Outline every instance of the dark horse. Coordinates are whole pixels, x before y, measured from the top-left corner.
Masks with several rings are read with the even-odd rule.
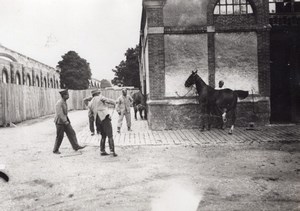
[[[221,127],[223,128],[223,125],[227,120],[226,116],[229,111],[231,114],[231,118],[232,122],[231,127],[228,134],[232,134],[236,117],[236,111],[237,99],[245,99],[248,95],[248,91],[238,90],[233,91],[230,89],[226,89],[216,90],[205,83],[197,73],[197,71],[192,71],[192,74],[188,78],[185,83],[185,87],[189,87],[195,84],[199,96],[199,100],[201,112],[203,114],[201,118],[202,130],[206,129],[205,128],[205,122],[204,118],[207,117],[208,119],[208,124],[207,129],[210,130],[211,124],[211,118],[212,114],[221,114],[223,122]]]
[[[137,121],[137,113],[139,110],[139,112],[141,119],[147,119],[147,115],[146,102],[146,98],[142,93],[141,91],[135,93],[132,95],[133,101],[133,105],[135,114],[135,118]],[[143,114],[144,112],[144,116]]]

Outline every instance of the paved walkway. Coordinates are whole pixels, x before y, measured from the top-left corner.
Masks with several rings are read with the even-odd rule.
[[[216,145],[244,144],[248,144],[268,142],[287,142],[300,141],[300,125],[274,125],[254,128],[254,130],[249,130],[246,128],[240,127],[236,127],[233,135],[228,135],[228,130],[213,129],[209,131],[202,132],[198,129],[166,130],[162,131],[153,131],[148,128],[147,121],[139,119],[135,120],[132,111],[132,130],[134,131],[128,132],[126,129],[126,122],[124,117],[123,126],[120,134],[116,133],[118,113],[114,112],[112,121],[114,132],[115,145],[118,146],[151,145]],[[88,125],[78,133],[78,137],[81,143],[92,146],[98,146],[101,136],[97,135],[91,137]]]

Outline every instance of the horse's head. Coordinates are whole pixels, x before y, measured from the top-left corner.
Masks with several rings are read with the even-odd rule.
[[[192,71],[192,73],[185,82],[185,87],[190,87],[197,82],[196,81],[197,69],[196,71]]]

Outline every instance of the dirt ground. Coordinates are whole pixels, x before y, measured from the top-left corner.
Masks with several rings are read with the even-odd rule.
[[[176,211],[211,210],[300,210],[300,140],[274,143],[259,143],[251,145],[211,146],[174,145],[154,146],[133,146],[115,147],[119,157],[100,157],[98,147],[89,146],[79,152],[74,152],[67,139],[64,139],[61,149],[62,155],[56,155],[52,153],[55,135],[55,127],[52,116],[35,120],[27,121],[12,128],[0,128],[0,165],[6,165],[4,170],[10,177],[8,184],[0,180],[0,210],[130,210]],[[87,123],[86,111],[70,112],[70,119],[76,131],[80,131]]]

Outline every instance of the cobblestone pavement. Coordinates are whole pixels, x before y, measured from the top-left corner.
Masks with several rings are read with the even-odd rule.
[[[245,143],[250,144],[268,142],[278,142],[282,141],[287,142],[300,140],[300,134],[299,125],[275,125],[255,127],[251,130],[249,128],[241,127],[236,127],[234,130],[233,135],[228,135],[228,130],[213,129],[209,131],[202,132],[198,129],[188,129],[174,130],[154,131],[150,130],[146,120],[141,120],[138,116],[138,120],[135,121],[133,111],[132,114],[132,131],[127,131],[125,118],[124,117],[122,129],[120,134],[116,133],[117,121],[118,116],[116,112],[111,111],[113,114],[113,118],[112,122],[114,131],[115,146],[151,145],[214,145],[243,144]],[[82,143],[93,146],[99,145],[99,141],[102,137],[98,135],[92,136],[91,137],[88,125],[77,134]]]

